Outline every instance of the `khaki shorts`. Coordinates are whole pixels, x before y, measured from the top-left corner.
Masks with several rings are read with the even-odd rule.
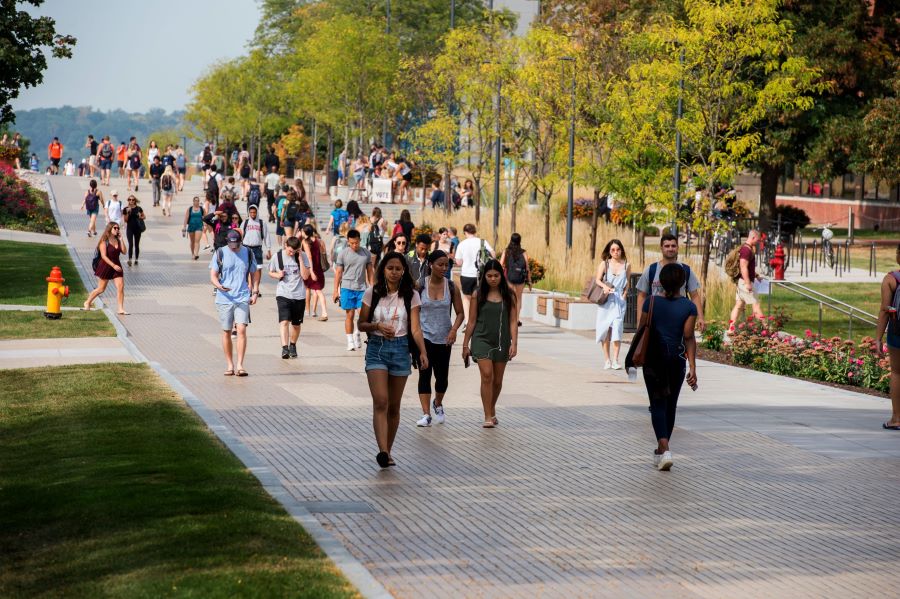
[[[736,293],[736,300],[744,302],[747,305],[757,304],[759,301],[755,293],[753,292],[751,286],[751,291],[747,291],[744,286],[742,281],[738,281],[736,285],[737,288]]]

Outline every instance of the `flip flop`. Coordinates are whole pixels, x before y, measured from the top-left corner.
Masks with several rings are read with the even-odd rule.
[[[883,429],[888,430],[900,430],[900,425],[890,425],[886,422],[882,424]]]
[[[121,316],[130,315],[130,313],[128,312],[117,312],[118,315],[123,315]]]
[[[496,425],[495,425],[493,421],[489,420],[488,421],[484,421],[482,425],[482,428],[495,428]]]
[[[238,377],[246,377],[248,376],[248,372],[242,369],[238,369],[236,374],[237,374]]]
[[[493,416],[492,421],[495,426],[500,424],[497,418]]]
[[[376,461],[381,468],[386,468],[389,466],[390,458],[388,452],[380,451],[376,456]]]
[[[234,376],[235,373],[234,370],[230,369],[223,372],[224,376]]]

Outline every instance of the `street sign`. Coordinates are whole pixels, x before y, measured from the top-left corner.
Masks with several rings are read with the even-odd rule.
[[[392,200],[391,195],[391,189],[392,181],[388,179],[374,178],[372,185],[372,196],[371,201],[374,203],[391,203]]]

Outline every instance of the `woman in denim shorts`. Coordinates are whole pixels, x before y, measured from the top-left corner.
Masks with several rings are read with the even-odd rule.
[[[400,253],[390,252],[381,260],[376,271],[375,284],[365,291],[357,329],[368,334],[365,368],[373,401],[373,426],[379,451],[375,458],[381,468],[396,465],[391,456],[391,449],[399,425],[402,394],[413,363],[410,353],[417,349],[421,366],[427,368],[428,364],[420,321],[421,299],[415,290],[407,261]],[[409,347],[411,342],[415,342],[416,348]]]
[[[900,430],[900,323],[896,308],[900,300],[900,269],[885,274],[881,286],[881,305],[876,333],[878,351],[887,353],[890,366],[890,396],[892,404],[892,411],[891,418],[882,424],[883,428],[889,430]],[[896,251],[896,261],[900,265],[900,244]],[[883,342],[886,333],[886,349]]]

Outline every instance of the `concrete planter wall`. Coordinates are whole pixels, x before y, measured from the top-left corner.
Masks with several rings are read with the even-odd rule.
[[[532,293],[527,291],[523,294],[522,305],[522,317],[531,319],[545,325],[573,330],[594,330],[596,323],[597,305],[590,303],[584,303],[565,294],[535,289]],[[539,299],[541,304],[546,306],[546,310],[539,310]]]

